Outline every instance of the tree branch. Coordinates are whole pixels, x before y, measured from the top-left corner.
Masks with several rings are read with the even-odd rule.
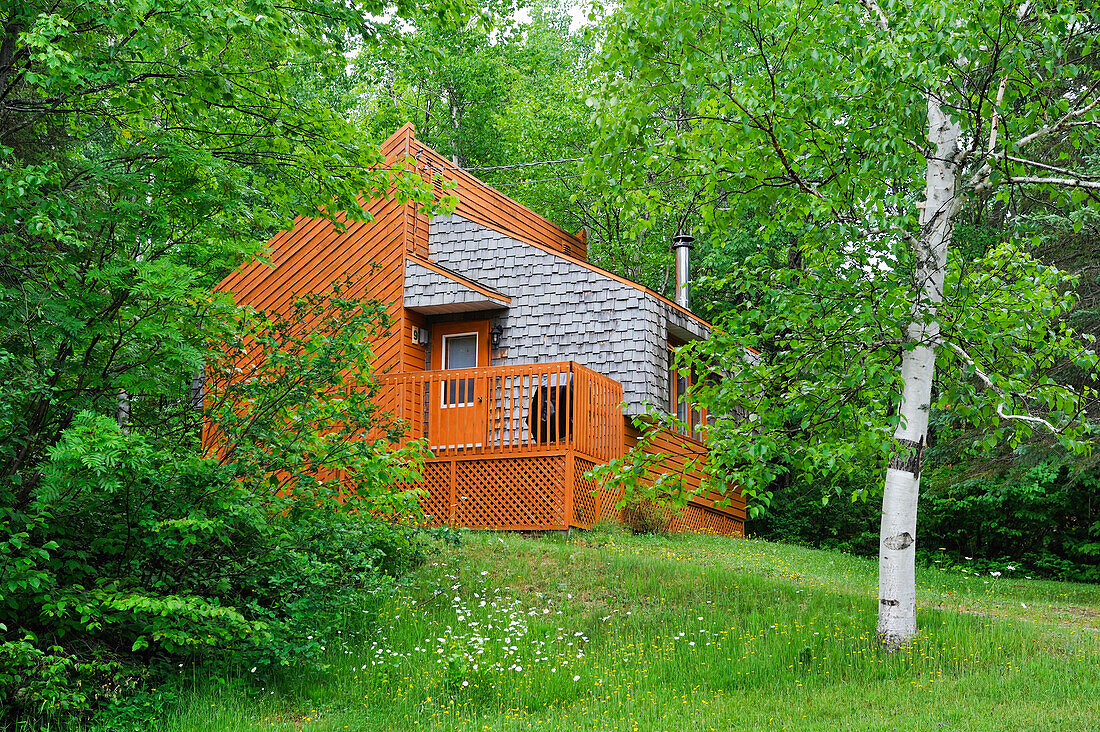
[[[874,0],[859,0],[865,9],[871,14],[876,26],[883,32],[890,33],[888,19],[884,12]]]
[[[956,344],[950,341],[941,341],[955,352],[974,369],[975,373],[986,386],[999,395],[1000,399],[996,407],[996,413],[1004,419],[1021,421],[1045,426],[1050,432],[1057,434],[1062,431],[1044,419],[1028,415],[1009,414],[1005,412],[1005,402],[1007,396],[1003,389],[996,386],[988,375],[978,366],[974,360],[966,351]]]
[[[1004,156],[1007,161],[1038,168],[1082,179],[1096,178],[1098,176],[1080,173],[1070,170],[1031,160],[1009,156]]]
[[[1082,188],[1087,189],[1100,190],[1100,181],[1083,180],[1078,178],[1064,178],[1033,176],[1010,176],[1005,179],[1006,183],[1029,184],[1045,184],[1073,188]]]

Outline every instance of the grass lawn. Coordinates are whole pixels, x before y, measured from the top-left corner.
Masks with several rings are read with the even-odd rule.
[[[599,531],[543,538],[487,533],[469,534],[462,547],[434,556],[384,608],[378,625],[368,630],[350,614],[347,627],[329,649],[331,667],[321,672],[200,682],[166,730],[616,730],[857,729],[880,730],[1100,730],[1100,586],[1047,582],[931,569],[918,572],[920,637],[913,646],[891,656],[875,646],[876,564],[863,558],[758,541],[696,536],[643,536]]]

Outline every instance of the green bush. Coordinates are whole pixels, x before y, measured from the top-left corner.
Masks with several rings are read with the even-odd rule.
[[[815,486],[786,482],[773,486],[773,495],[767,511],[748,522],[747,527],[751,535],[778,541],[801,544],[815,548],[837,549],[863,555],[873,556],[877,553],[880,507],[876,500],[866,498],[867,491],[856,495],[848,484],[844,484],[838,495],[832,495],[827,503],[823,503],[821,490]],[[856,501],[850,498],[853,494],[857,496]]]
[[[151,658],[202,660],[228,654],[249,667],[316,661],[338,607],[363,606],[423,557],[424,544],[410,530],[374,519],[353,496],[339,496],[319,484],[289,492],[251,491],[237,479],[232,468],[210,459],[186,458],[153,447],[140,435],[126,434],[109,418],[82,412],[50,454],[41,483],[24,511],[4,510],[0,536],[0,602],[7,622],[0,645],[0,691],[3,719],[36,719],[94,707],[118,694],[95,696],[93,677],[111,671],[136,676]]]
[[[1008,564],[1041,576],[1080,581],[1100,581],[1100,508],[1095,501],[1100,475],[1095,469],[1079,473],[1061,459],[1052,457],[1030,467],[994,475],[958,476],[948,468],[932,474],[928,489],[922,499],[920,522],[923,545],[930,553],[944,551],[953,562],[968,556],[982,569]]]
[[[967,466],[936,464],[922,475],[922,490],[918,511],[918,554],[926,563],[941,566],[963,565],[975,570],[999,570],[1008,566],[1035,576],[1078,581],[1100,581],[1100,505],[1094,500],[1100,483],[1100,470],[1073,471],[1072,465],[1054,456],[1032,466],[990,474],[971,475]],[[835,548],[866,556],[877,556],[880,503],[875,499],[853,501],[834,498],[823,506],[820,490],[811,486],[777,486],[768,513],[749,522],[750,533],[769,539],[798,543],[818,548]]]

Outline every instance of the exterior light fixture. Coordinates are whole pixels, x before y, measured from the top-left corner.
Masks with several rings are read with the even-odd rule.
[[[502,339],[503,331],[502,325],[498,323],[491,329],[489,333],[491,345],[494,347],[499,347]]]

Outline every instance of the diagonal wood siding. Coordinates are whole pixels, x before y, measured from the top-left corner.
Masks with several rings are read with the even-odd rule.
[[[744,497],[732,485],[724,494],[713,489],[701,494],[702,474],[697,471],[685,471],[686,463],[707,451],[703,443],[663,429],[650,444],[650,453],[665,455],[660,465],[662,473],[679,474],[686,489],[693,494],[686,506],[678,512],[668,516],[664,529],[671,531],[699,531],[738,535],[743,535],[746,510]],[[636,448],[642,435],[627,418],[625,430],[625,446],[628,451]]]

